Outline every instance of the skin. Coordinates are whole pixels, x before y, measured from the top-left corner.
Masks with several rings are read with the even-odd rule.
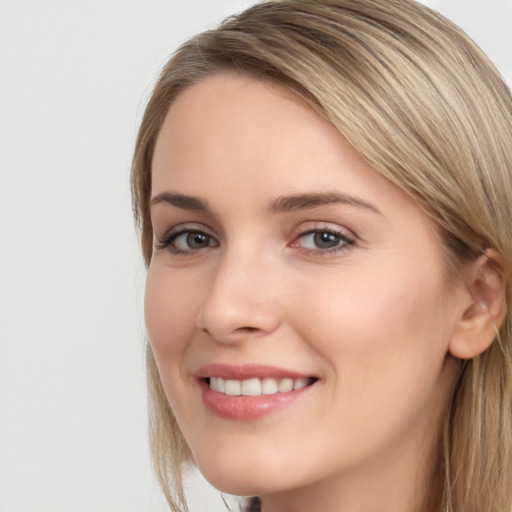
[[[206,211],[156,201],[151,211],[156,244],[148,272],[145,307],[147,329],[168,400],[201,473],[217,488],[233,494],[262,496],[265,512],[307,511],[354,512],[417,510],[421,502],[444,405],[452,393],[458,365],[448,352],[471,298],[465,286],[448,282],[435,225],[406,194],[372,170],[336,129],[290,92],[275,85],[238,75],[226,73],[210,76],[182,92],[170,108],[158,138],[153,161],[152,197],[171,192],[197,198],[209,207]],[[319,378],[299,399],[277,412],[254,421],[235,421],[214,416],[204,405],[195,373],[203,364],[216,363],[273,365]],[[313,193],[345,194],[356,200],[289,209],[269,209],[278,197]],[[175,253],[188,247],[185,234],[166,247],[162,241],[172,229],[204,233],[205,247]],[[315,245],[314,232],[334,232],[334,246],[327,249]]]

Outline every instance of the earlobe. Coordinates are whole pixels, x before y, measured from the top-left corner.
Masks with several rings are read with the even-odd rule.
[[[450,342],[449,351],[455,357],[461,359],[470,359],[475,357],[487,350],[494,340],[505,316],[506,308],[501,263],[502,258],[496,251],[489,249],[472,264],[468,270],[467,291],[468,300],[457,322]]]

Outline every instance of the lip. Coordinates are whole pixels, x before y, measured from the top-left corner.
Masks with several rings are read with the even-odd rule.
[[[277,412],[300,399],[309,393],[314,384],[305,387],[297,390],[270,395],[248,396],[232,396],[212,390],[206,381],[207,377],[220,377],[224,379],[243,380],[254,378],[306,378],[313,376],[290,370],[264,365],[235,365],[220,363],[215,363],[200,367],[195,373],[198,380],[204,405],[211,412],[217,416],[225,419],[249,421],[256,420]]]
[[[272,366],[249,364],[237,365],[222,363],[213,363],[201,367],[195,372],[195,376],[201,379],[209,377],[220,377],[225,379],[244,380],[252,378],[294,378],[292,379],[315,377],[314,375],[310,375],[282,368]]]

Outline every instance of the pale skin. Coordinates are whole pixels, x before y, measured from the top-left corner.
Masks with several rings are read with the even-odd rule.
[[[147,279],[145,312],[148,333],[169,402],[200,470],[214,486],[230,494],[261,495],[265,512],[393,512],[419,510],[445,401],[451,396],[458,369],[456,357],[471,357],[486,349],[493,337],[492,320],[500,321],[500,275],[486,257],[466,266],[461,279],[449,283],[435,224],[408,195],[372,170],[336,129],[286,89],[251,78],[223,72],[206,78],[182,92],[169,110],[156,145],[152,173],[152,217],[155,245]],[[216,363],[274,365],[314,377],[316,382],[299,399],[270,415],[249,422],[218,417],[204,406],[195,373],[200,366]]]

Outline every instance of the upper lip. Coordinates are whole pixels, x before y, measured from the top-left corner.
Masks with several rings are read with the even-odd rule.
[[[240,380],[244,380],[252,378],[277,378],[290,378],[294,379],[303,378],[309,378],[314,376],[291,370],[267,365],[249,364],[238,365],[225,363],[213,363],[202,366],[194,372],[195,376],[199,378],[218,377],[225,379]]]

